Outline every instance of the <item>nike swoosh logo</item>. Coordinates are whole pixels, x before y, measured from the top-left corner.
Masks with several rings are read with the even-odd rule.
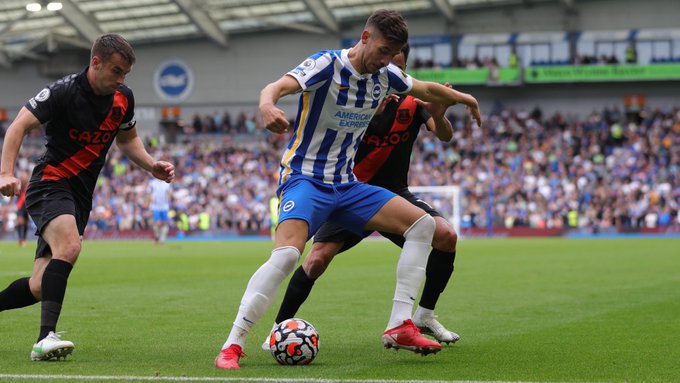
[[[245,317],[242,318],[242,319],[252,325],[254,325],[254,322],[249,320]]]

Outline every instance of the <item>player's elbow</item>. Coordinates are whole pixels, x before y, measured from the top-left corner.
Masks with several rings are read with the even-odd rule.
[[[442,142],[449,142],[452,140],[453,136],[453,135],[452,131],[448,130],[439,134],[438,137]]]

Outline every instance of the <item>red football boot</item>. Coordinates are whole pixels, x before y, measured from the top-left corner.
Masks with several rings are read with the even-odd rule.
[[[240,358],[245,356],[245,355],[240,346],[235,344],[233,344],[226,349],[222,350],[218,356],[216,357],[215,364],[216,367],[222,369],[230,369],[228,370],[240,369],[239,362]]]
[[[434,341],[429,340],[421,335],[420,331],[413,323],[410,319],[404,321],[402,325],[396,327],[385,331],[382,337],[383,344],[386,348],[405,349],[421,354],[424,356],[431,353],[438,353],[441,349],[441,345]]]

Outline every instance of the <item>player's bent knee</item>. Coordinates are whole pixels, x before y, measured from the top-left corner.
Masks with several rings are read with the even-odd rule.
[[[333,255],[329,253],[317,252],[313,252],[308,255],[304,263],[303,268],[308,277],[312,279],[316,279],[322,275],[325,271],[332,260],[333,259]]]
[[[296,248],[292,246],[285,246],[273,250],[269,262],[271,265],[277,268],[287,275],[291,273],[294,269],[298,262],[300,258],[300,251]]]
[[[457,233],[452,229],[446,229],[439,231],[438,229],[435,233],[432,244],[435,249],[448,252],[452,252],[456,251],[457,240],[458,238]]]
[[[29,288],[33,296],[39,301],[41,300],[41,283],[42,275],[38,276],[40,277],[33,277],[29,278]]]
[[[52,258],[62,260],[71,264],[74,265],[77,260],[81,250],[81,241],[71,241],[66,244],[53,248]]]
[[[413,225],[406,230],[404,234],[404,238],[408,241],[413,241],[429,243],[431,242],[433,237],[436,226],[435,220],[432,216],[428,215],[424,215],[416,221]]]

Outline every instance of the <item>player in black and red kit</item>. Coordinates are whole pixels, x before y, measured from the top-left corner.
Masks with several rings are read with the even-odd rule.
[[[18,196],[16,204],[17,213],[16,230],[17,228],[18,240],[19,244],[22,248],[26,246],[26,242],[29,223],[29,217],[25,201],[28,183],[28,174],[23,172],[20,178],[22,186],[21,190]]]
[[[419,305],[413,317],[413,321],[422,333],[432,335],[441,343],[454,343],[460,339],[457,334],[446,329],[434,316],[435,305],[453,273],[457,235],[451,224],[429,205],[412,194],[408,188],[407,178],[414,143],[423,123],[441,140],[447,142],[452,138],[452,126],[444,116],[446,106],[425,103],[410,96],[402,97],[396,100],[388,100],[382,112],[373,117],[356,154],[354,172],[359,181],[386,188],[403,197],[435,218],[436,228],[426,269],[426,279]],[[363,238],[337,225],[327,222],[316,232],[312,249],[301,266],[296,270],[291,279],[276,319],[276,324],[293,317],[309,295],[315,281],[326,269],[336,254],[346,251],[360,242]],[[408,43],[392,61],[404,71],[409,49]],[[400,247],[404,244],[404,237],[386,233],[380,233]],[[264,342],[263,349],[269,350],[269,342]]]
[[[106,155],[114,139],[122,152],[135,163],[159,179],[170,182],[174,179],[174,166],[167,162],[154,160],[147,152],[135,129],[133,92],[123,84],[135,61],[133,49],[127,41],[117,34],[103,34],[94,42],[88,67],[80,73],[67,76],[50,85],[28,101],[8,128],[4,142],[0,167],[0,192],[9,197],[19,193],[22,184],[14,175],[14,167],[21,144],[26,133],[44,123],[47,138],[46,151],[34,169],[26,195],[26,207],[37,228],[38,242],[34,267],[31,277],[16,280],[0,293],[0,311],[29,306],[41,300],[41,318],[40,335],[31,352],[31,359],[35,361],[65,357],[73,351],[74,343],[60,339],[56,331],[69,275],[80,253],[82,236],[89,217],[96,180],[105,162]]]

